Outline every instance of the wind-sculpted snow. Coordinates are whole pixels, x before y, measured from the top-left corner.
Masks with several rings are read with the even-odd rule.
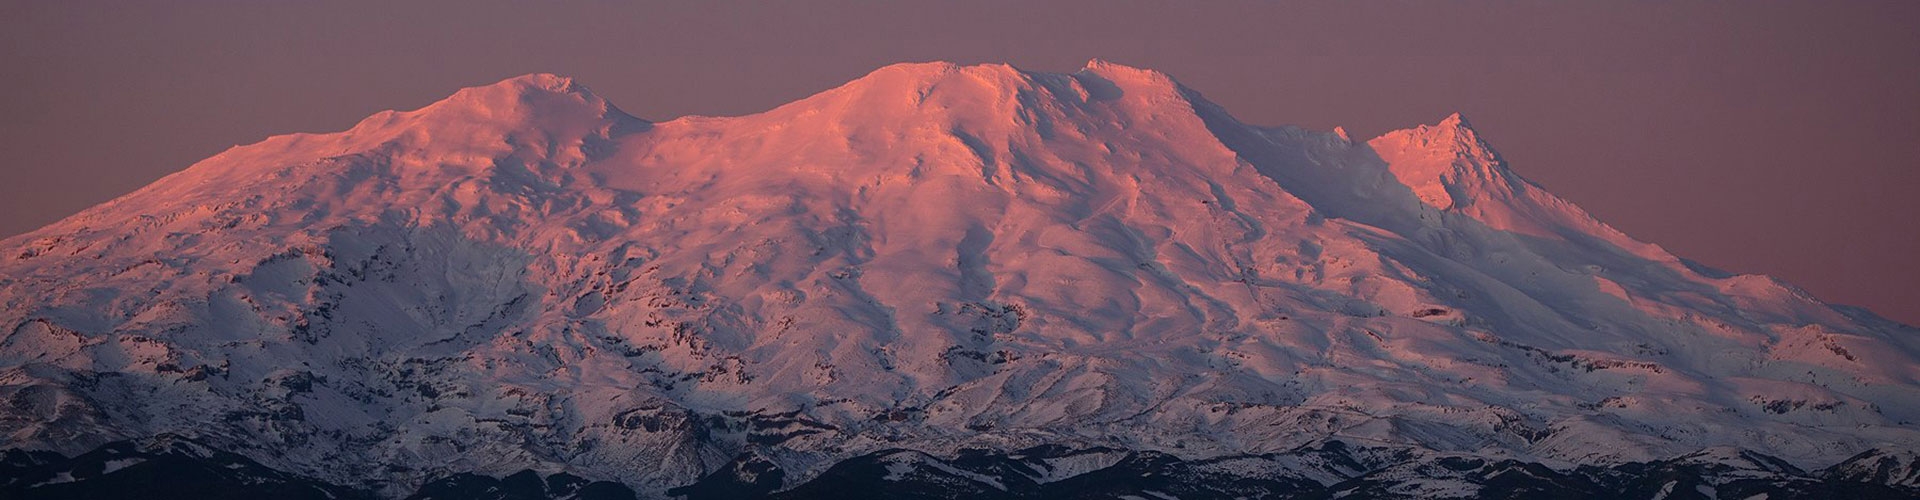
[[[1817,469],[1870,449],[1913,451],[1920,442],[1920,349],[1915,330],[1856,309],[1829,306],[1769,277],[1718,273],[1627,237],[1519,176],[1459,117],[1357,143],[1342,133],[1246,125],[1161,73],[1096,61],[1070,75],[940,63],[892,65],[846,85],[757,115],[650,123],[627,115],[569,79],[535,74],[467,90],[418,111],[377,113],[345,133],[281,136],[232,149],[126,196],[0,245],[0,429],[14,445],[76,454],[111,441],[174,433],[235,450],[268,465],[344,485],[379,477],[390,495],[457,472],[499,477],[529,469],[622,481],[649,495],[694,483],[751,453],[796,486],[844,459],[901,448],[949,457],[961,449],[1015,450],[1050,444],[1155,451],[1191,459],[1276,453],[1334,439],[1566,465],[1657,461],[1721,445],[1753,450]]]

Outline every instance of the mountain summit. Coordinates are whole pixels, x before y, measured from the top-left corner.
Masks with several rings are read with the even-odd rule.
[[[568,78],[533,74],[466,90],[416,111],[378,113],[343,133],[286,135],[231,149],[125,196],[0,245],[0,430],[15,447],[75,454],[118,440],[180,435],[297,474],[400,493],[454,473],[503,476],[527,469],[623,483],[647,495],[681,493],[779,490],[869,470],[1025,488],[942,460],[989,453],[1035,488],[1097,470],[1284,455],[1322,467],[1284,484],[1363,488],[1418,456],[1481,461],[1443,474],[1499,474],[1515,460],[1560,466],[1638,464],[1789,474],[1861,456],[1899,464],[1920,444],[1920,332],[1859,310],[1826,305],[1772,278],[1714,272],[1620,233],[1521,177],[1459,116],[1359,143],[1340,132],[1247,125],[1165,74],[1096,60],[1072,74],[1027,72],[1006,65],[900,64],[758,115],[648,122],[628,115]],[[1867,464],[1851,464],[1846,477],[1877,477]]]

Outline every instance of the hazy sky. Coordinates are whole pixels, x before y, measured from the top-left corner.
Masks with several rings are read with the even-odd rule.
[[[338,131],[383,108],[418,108],[458,89],[535,71],[574,76],[631,113],[658,121],[686,114],[731,115],[756,112],[839,84],[886,64],[905,61],[1007,62],[1029,70],[1072,71],[1093,56],[1170,73],[1252,124],[1345,127],[1359,137],[1437,120],[1462,111],[1519,172],[1634,236],[1719,268],[1778,275],[1829,301],[1862,305],[1915,325],[1920,316],[1920,2],[1397,3],[1139,2],[606,2],[67,2],[0,0],[0,235],[16,235],[124,193],[226,148],[282,133]]]

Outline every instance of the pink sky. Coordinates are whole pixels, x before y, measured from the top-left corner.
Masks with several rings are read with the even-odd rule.
[[[1861,305],[1912,325],[1920,316],[1920,90],[1920,2],[1399,3],[1073,2],[840,3],[663,2],[658,5],[594,2],[241,3],[237,2],[0,2],[0,153],[0,235],[16,235],[136,188],[228,147],[283,133],[337,131],[380,109],[414,109],[463,87],[542,70],[576,77],[633,114],[658,121],[686,114],[750,114],[839,84],[886,64],[905,61],[1006,62],[1031,70],[1070,71],[1094,56],[1170,73],[1253,124],[1345,127],[1359,137],[1436,120],[1463,111],[1519,172],[1632,235],[1715,267],[1777,275],[1829,301]]]

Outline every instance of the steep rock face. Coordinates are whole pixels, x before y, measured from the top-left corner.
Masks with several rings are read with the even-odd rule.
[[[280,136],[222,153],[126,196],[0,245],[0,394],[11,406],[0,425],[12,443],[77,453],[116,439],[186,432],[285,469],[335,481],[382,476],[402,491],[454,472],[500,477],[527,469],[561,469],[658,493],[729,468],[747,450],[797,484],[842,459],[899,447],[934,453],[1074,443],[1202,457],[1276,452],[1336,438],[1562,463],[1649,461],[1730,444],[1818,467],[1874,447],[1911,451],[1920,440],[1915,331],[1857,310],[1832,307],[1767,277],[1720,274],[1631,239],[1518,176],[1459,118],[1358,143],[1338,133],[1246,125],[1161,73],[1097,61],[1070,75],[940,63],[892,65],[846,85],[757,115],[648,122],[629,116],[568,79],[537,74],[466,90],[419,111],[379,113],[344,133]]]

